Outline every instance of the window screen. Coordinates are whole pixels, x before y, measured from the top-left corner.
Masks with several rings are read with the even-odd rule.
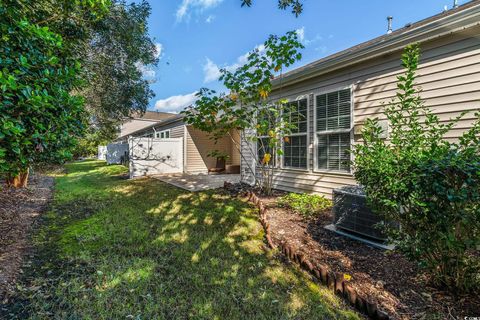
[[[351,93],[350,89],[346,89],[316,96],[316,115],[317,145],[317,168],[321,170],[328,170],[344,172],[350,172],[350,155],[349,150],[351,147],[351,127],[352,123],[351,116]]]
[[[317,155],[318,159],[318,168],[320,169],[346,172],[350,172],[350,154],[348,150],[350,149],[350,133],[336,133],[334,134],[328,134],[318,135],[318,151]]]
[[[285,120],[293,125],[291,135],[284,138],[283,149],[283,166],[288,168],[307,169],[307,154],[308,150],[307,141],[308,115],[308,106],[307,99],[303,99],[288,104],[284,113]]]
[[[350,89],[347,89],[316,96],[317,120],[317,131],[327,131],[343,129],[351,129],[351,93]]]
[[[307,120],[308,112],[307,99],[303,99],[301,100],[289,103],[285,109],[284,114],[286,121],[293,125],[292,134],[307,133],[307,124],[308,118]]]

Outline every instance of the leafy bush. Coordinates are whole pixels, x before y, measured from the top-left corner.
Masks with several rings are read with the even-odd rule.
[[[465,133],[457,142],[450,142],[443,138],[464,115],[444,123],[425,105],[415,84],[419,55],[418,44],[406,47],[402,61],[406,71],[404,75],[398,77],[398,90],[396,98],[384,110],[390,125],[389,142],[381,138],[382,130],[376,119],[367,120],[363,133],[363,144],[357,144],[353,151],[354,155],[355,179],[365,187],[367,198],[372,209],[389,220],[399,221],[401,229],[386,230],[400,249],[413,259],[430,274],[434,284],[461,291],[470,291],[480,287],[480,257],[477,249],[480,243],[480,113],[475,114],[477,119],[470,130]]]
[[[24,12],[26,5],[16,2],[8,4],[1,2],[0,7],[0,83],[1,96],[0,105],[0,173],[7,175],[8,183],[17,186],[25,186],[28,176],[28,170],[31,165],[71,157],[70,149],[83,129],[84,110],[82,97],[74,94],[81,82],[79,75],[81,68],[79,63],[70,56],[62,37],[46,28],[28,21],[30,17]],[[16,179],[21,176],[21,183]]]
[[[306,194],[290,193],[282,197],[277,200],[277,204],[282,207],[290,208],[296,213],[300,214],[304,216],[309,217],[317,215],[323,211],[332,207],[332,202],[323,196],[318,195]]]

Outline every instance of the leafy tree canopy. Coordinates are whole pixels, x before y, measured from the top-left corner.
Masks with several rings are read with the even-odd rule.
[[[303,6],[302,1],[298,0],[278,0],[278,8],[282,10],[287,10],[285,9],[291,8],[293,15],[294,13],[297,18],[303,11]],[[252,0],[241,0],[241,6],[248,6],[248,7],[252,6]]]
[[[143,76],[141,70],[142,66],[156,64],[158,55],[155,45],[148,34],[147,21],[150,11],[150,5],[145,1],[129,4],[124,1],[114,1],[107,15],[93,24],[82,62],[85,70],[85,78],[88,84],[81,93],[85,96],[87,109],[90,114],[90,125],[95,127],[96,131],[102,132],[101,137],[111,139],[116,133],[118,124],[133,113],[143,113],[148,106],[149,101],[153,96],[149,83]]]
[[[98,136],[104,139],[111,139],[115,137],[118,124],[133,113],[144,112],[153,93],[150,89],[148,81],[142,76],[141,67],[147,65],[155,65],[158,59],[155,45],[148,34],[147,20],[152,10],[147,0],[131,3],[124,0],[39,0],[31,3],[32,14],[38,24],[45,25],[62,36],[71,56],[76,58],[82,65],[81,76],[85,84],[81,89],[81,93],[84,97],[86,108],[89,114],[89,126],[102,133]]]

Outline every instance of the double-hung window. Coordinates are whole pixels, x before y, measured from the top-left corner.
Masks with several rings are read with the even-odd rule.
[[[263,161],[265,158],[265,154],[270,154],[270,159],[268,164],[271,166],[276,166],[276,156],[273,149],[271,145],[271,137],[268,136],[270,130],[274,130],[276,121],[275,117],[275,113],[267,109],[263,109],[257,115],[257,124],[262,126],[261,131],[257,130],[257,153],[258,161],[264,165]]]
[[[165,139],[169,139],[170,137],[170,130],[162,130],[164,131],[160,131],[156,132],[155,136],[156,138]]]
[[[283,118],[292,125],[291,135],[284,137],[283,150],[283,167],[287,168],[302,169],[308,169],[307,162],[308,145],[307,144],[308,113],[308,106],[307,99],[304,99],[288,103],[284,111]]]
[[[350,168],[351,129],[352,125],[351,107],[352,107],[350,88],[338,91],[332,92],[316,96],[316,120],[317,150],[317,169],[350,173]]]

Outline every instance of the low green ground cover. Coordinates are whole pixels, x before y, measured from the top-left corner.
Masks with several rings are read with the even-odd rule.
[[[4,315],[12,318],[51,319],[287,319],[358,319],[357,315],[346,307],[331,293],[311,281],[305,273],[280,261],[274,254],[263,249],[263,231],[252,208],[244,202],[213,192],[190,193],[152,179],[124,180],[125,167],[119,166],[105,166],[103,162],[87,161],[67,165],[67,174],[57,176],[54,202],[34,238],[36,256],[19,285],[19,296],[3,310]]]
[[[290,193],[278,199],[277,204],[282,207],[290,208],[292,210],[296,213],[300,214],[306,217],[314,217],[318,215],[326,210],[330,209],[333,205],[332,201],[320,195],[310,194],[306,194]]]

